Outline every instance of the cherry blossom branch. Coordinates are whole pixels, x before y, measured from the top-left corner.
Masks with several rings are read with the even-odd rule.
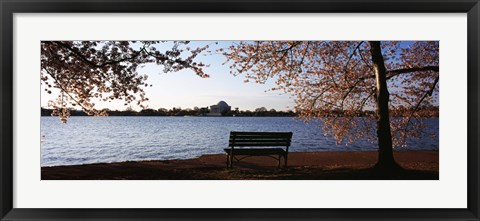
[[[352,58],[355,54],[355,53],[364,42],[365,41],[361,41],[356,47],[351,54],[348,59],[345,66],[345,69],[347,69],[349,63]]]
[[[86,58],[79,52],[75,50],[71,47],[63,42],[57,41],[58,42],[53,42],[70,51],[74,53],[75,55],[86,63],[93,67],[100,68],[109,65],[113,64],[117,64],[126,61],[133,60],[141,54],[140,52],[145,49],[143,48],[136,53],[131,56],[133,57],[128,57],[118,60],[110,61],[100,64],[96,64]]]
[[[387,71],[387,79],[392,77],[398,75],[398,74],[415,72],[422,71],[432,71],[439,72],[439,66],[427,66],[423,67],[420,67],[406,68],[394,70]]]
[[[60,89],[62,93],[62,104],[63,102],[63,96],[64,92],[66,94],[76,103],[84,110],[88,110],[88,108],[87,108],[70,94],[65,88],[63,88],[62,84],[57,80],[51,72],[44,68],[42,68],[47,74],[51,76],[51,77],[55,82]]]
[[[417,67],[400,69],[387,71],[387,74],[386,79],[388,80],[392,78],[401,74],[408,73],[424,71],[432,71],[439,72],[439,66],[427,66],[423,67]],[[365,79],[375,78],[375,75],[371,75],[367,76],[359,78],[360,79],[364,80]]]
[[[290,45],[290,47],[283,49],[278,50],[276,51],[277,53],[289,51],[300,44],[301,44],[301,41],[298,41],[294,43],[295,44]]]
[[[420,99],[417,103],[414,108],[410,114],[403,130],[406,132],[408,129],[409,124],[414,114],[418,109],[420,105],[424,100],[427,96],[432,96],[433,92],[435,88],[438,83],[439,79],[439,76],[437,76],[430,89],[431,90],[426,91],[425,93]],[[404,141],[406,138],[406,133],[404,133]]]

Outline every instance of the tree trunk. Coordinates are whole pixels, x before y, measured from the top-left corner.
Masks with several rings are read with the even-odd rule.
[[[394,159],[392,145],[392,139],[390,127],[389,113],[389,109],[388,105],[389,101],[389,94],[386,79],[386,70],[381,50],[380,41],[369,41],[372,56],[373,68],[376,78],[376,97],[377,109],[376,113],[377,117],[377,133],[379,150],[378,153],[378,159],[375,169],[391,171],[400,168]]]

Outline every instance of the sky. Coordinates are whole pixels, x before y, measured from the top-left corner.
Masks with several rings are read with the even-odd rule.
[[[203,71],[211,76],[208,78],[202,78],[198,76],[191,70],[184,70],[177,72],[163,73],[163,67],[155,64],[149,64],[137,71],[141,74],[145,74],[149,75],[147,83],[154,85],[145,89],[146,95],[149,99],[145,104],[152,109],[180,107],[183,109],[198,107],[205,107],[216,104],[220,101],[224,101],[234,109],[235,108],[242,110],[255,110],[256,108],[263,107],[280,111],[292,110],[294,105],[294,100],[288,95],[278,92],[265,92],[274,86],[274,80],[270,79],[266,84],[244,83],[244,76],[236,76],[230,75],[229,64],[221,65],[226,61],[225,57],[219,54],[209,54],[206,56],[199,56],[196,60],[211,65]],[[124,110],[127,108],[121,100],[117,102],[96,102],[96,108],[100,109],[107,108],[113,110]],[[48,100],[53,100],[58,94],[54,92],[50,95],[45,92],[42,86],[41,107],[48,107]],[[209,50],[213,51],[218,48],[229,46],[233,42],[227,41],[222,41],[217,44],[210,42],[210,46]],[[203,46],[208,42],[193,41],[188,44],[191,48],[198,46]],[[132,108],[138,111],[140,108],[132,105]],[[165,43],[164,48],[172,47]]]
[[[211,66],[205,68],[204,72],[211,76],[208,78],[202,78],[198,76],[192,71],[187,69],[177,72],[163,73],[163,67],[155,64],[148,64],[143,67],[138,69],[138,73],[148,75],[147,83],[154,86],[145,88],[146,95],[149,101],[145,102],[148,108],[157,109],[162,108],[171,109],[175,107],[184,109],[198,107],[206,107],[216,104],[220,101],[224,101],[232,107],[232,109],[237,108],[241,110],[254,110],[260,107],[272,108],[278,111],[284,111],[293,110],[294,104],[294,99],[291,95],[283,93],[279,91],[267,91],[275,86],[274,83],[275,79],[270,79],[264,84],[252,83],[254,82],[244,83],[245,79],[243,75],[235,76],[230,73],[229,64],[222,64],[227,60],[224,56],[220,54],[204,52],[202,55],[197,56],[196,61],[200,61]],[[187,45],[192,48],[205,46],[206,44],[210,45],[209,51],[215,52],[219,48],[226,48],[235,42],[229,41],[217,41],[218,45],[213,41],[192,41]],[[94,101],[97,109],[107,108],[111,110],[124,110],[129,106],[125,106],[123,101],[114,101],[110,102],[100,101]],[[58,91],[51,94],[46,93],[42,84],[41,107],[48,107],[48,100],[54,100],[58,94]],[[172,44],[169,42],[155,46],[162,50],[171,49]],[[401,47],[406,47],[414,42],[401,42]],[[142,108],[132,105],[133,109],[138,111]]]
[[[164,107],[166,108],[179,107],[183,108],[204,107],[216,104],[222,100],[234,108],[238,107],[241,110],[253,110],[260,107],[273,108],[277,110],[283,110],[292,109],[294,100],[287,95],[276,92],[265,92],[274,86],[272,78],[267,84],[244,83],[244,76],[234,76],[230,73],[229,64],[222,65],[226,60],[225,56],[218,54],[209,54],[206,56],[201,56],[198,60],[211,65],[203,71],[211,76],[208,78],[200,78],[192,70],[186,70],[175,73],[165,73],[155,65],[150,65],[145,71],[151,70],[154,74],[150,75],[149,80],[155,85],[147,90],[146,93],[152,101],[152,106]],[[221,42],[217,45],[211,44],[209,50],[213,51],[218,48],[228,46],[232,42]],[[192,42],[188,45],[192,47],[205,45],[205,42]]]

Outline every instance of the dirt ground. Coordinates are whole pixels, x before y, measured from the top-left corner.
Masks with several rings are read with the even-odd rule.
[[[439,176],[439,151],[395,151],[395,160],[405,169],[394,172],[380,172],[371,168],[377,160],[377,151],[338,151],[336,152],[295,152],[289,153],[287,168],[278,168],[278,161],[269,157],[250,157],[234,163],[233,169],[226,169],[226,155],[219,154],[213,155],[205,155],[198,158],[185,160],[143,161],[66,166],[42,167],[41,172],[42,180],[263,180],[267,179],[282,180],[383,180],[437,180]]]

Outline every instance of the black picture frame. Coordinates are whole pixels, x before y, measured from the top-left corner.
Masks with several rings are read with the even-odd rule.
[[[0,66],[2,71],[0,75],[1,87],[1,116],[0,189],[0,220],[138,220],[142,219],[169,220],[355,220],[385,220],[480,220],[479,211],[479,137],[478,131],[479,81],[479,24],[480,5],[478,0],[407,0],[403,1],[393,0],[303,0],[299,1],[291,0],[175,0],[103,0],[97,1],[87,0],[83,1],[73,0],[0,0],[1,20],[1,55]],[[13,208],[13,117],[15,113],[13,106],[13,13],[84,13],[82,12],[95,13],[199,13],[278,13],[435,13],[467,13],[468,27],[468,162],[468,208],[464,209],[25,209]]]

